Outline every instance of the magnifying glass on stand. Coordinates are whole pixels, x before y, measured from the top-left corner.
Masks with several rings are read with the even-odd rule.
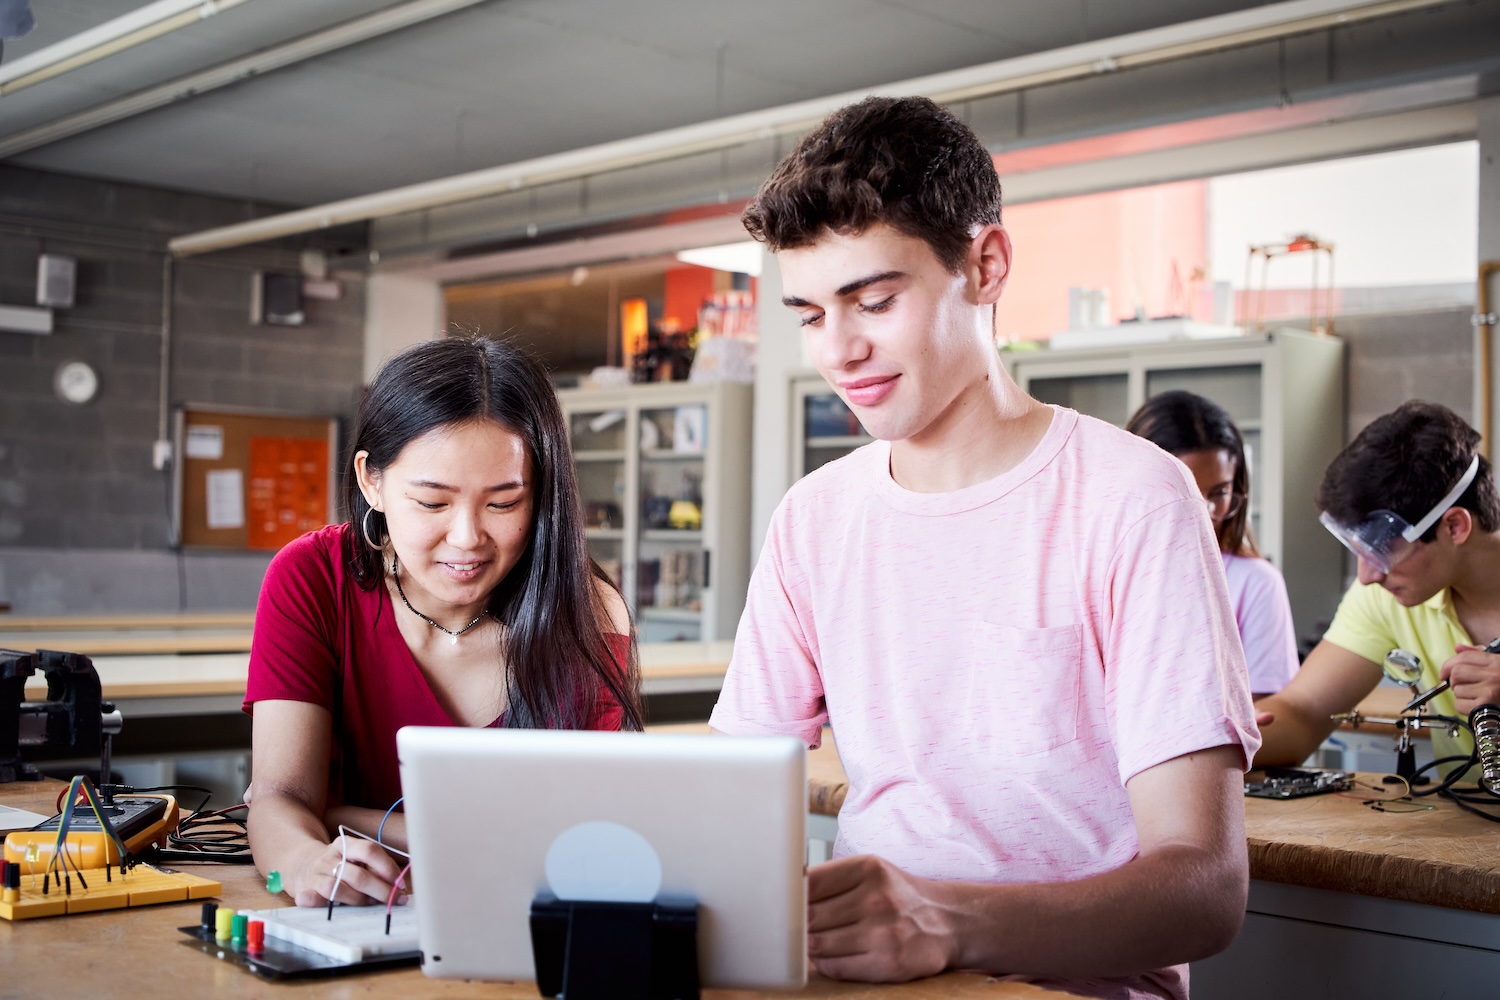
[[[1408,687],[1413,697],[1402,710],[1401,715],[1396,721],[1399,733],[1396,744],[1397,754],[1396,774],[1411,783],[1422,784],[1425,780],[1415,778],[1415,753],[1411,732],[1422,727],[1424,709],[1435,696],[1449,689],[1450,683],[1446,679],[1426,691],[1421,690],[1419,684],[1422,673],[1421,659],[1415,654],[1403,649],[1398,648],[1390,651],[1383,660],[1382,669],[1386,678]],[[1408,718],[1407,713],[1416,713]]]

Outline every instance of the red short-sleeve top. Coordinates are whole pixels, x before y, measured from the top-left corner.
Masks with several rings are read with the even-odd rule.
[[[333,715],[334,732],[328,803],[385,809],[401,796],[395,733],[406,725],[447,726],[458,725],[441,706],[400,634],[386,587],[363,590],[349,574],[344,552],[348,525],[333,525],[308,533],[284,547],[268,566],[257,606],[244,710],[249,714],[258,700],[289,700],[321,705]],[[604,690],[590,711],[585,729],[619,730],[624,715],[620,705]],[[630,637],[610,632],[605,638],[617,669],[623,674],[629,656]]]

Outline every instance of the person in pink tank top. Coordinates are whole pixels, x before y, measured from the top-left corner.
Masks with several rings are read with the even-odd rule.
[[[1278,570],[1258,552],[1250,526],[1250,476],[1242,436],[1229,414],[1214,401],[1184,390],[1171,390],[1149,398],[1128,421],[1125,429],[1154,443],[1184,463],[1195,480],[1208,508],[1222,555],[1227,584],[1245,654],[1252,693],[1257,700],[1282,689],[1294,676],[1299,665],[1294,625],[1285,582]]]
[[[1014,975],[1100,997],[1187,997],[1186,963],[1226,948],[1242,922],[1249,880],[1240,781],[1258,741],[1243,657],[1208,511],[1184,467],[1147,442],[1075,411],[1043,405],[1018,389],[994,349],[995,309],[1010,275],[1012,254],[992,158],[964,123],[926,98],[870,98],[833,113],[774,170],[744,213],[746,228],[778,256],[783,302],[800,317],[810,359],[877,441],[795,483],[774,514],[754,575],[712,728],[729,734],[791,734],[814,746],[831,724],[850,781],[832,861],[809,870],[809,953],[819,973],[844,980],[905,981],[957,967]]]

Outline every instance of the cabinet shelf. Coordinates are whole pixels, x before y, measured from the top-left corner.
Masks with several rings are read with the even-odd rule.
[[[651,606],[646,606],[639,609],[639,617],[643,619],[662,622],[685,623],[697,624],[703,619],[703,612],[684,608],[662,608]]]
[[[702,451],[691,452],[687,451],[678,451],[671,449],[642,449],[641,454],[642,461],[703,461],[705,456]]]
[[[846,435],[844,436],[826,436],[810,437],[805,440],[806,448],[857,448],[873,442],[874,438],[863,435]]]
[[[744,607],[751,565],[750,516],[753,386],[741,384],[648,383],[603,389],[563,390],[557,394],[573,436],[574,464],[585,508],[585,535],[593,556],[616,582],[637,623],[650,626],[641,641],[719,641],[731,639]],[[664,516],[678,498],[692,497],[702,518],[689,531],[668,527]],[[690,601],[702,604],[697,612],[677,606]]]
[[[641,532],[642,541],[673,542],[689,542],[701,544],[704,533],[700,530],[684,530],[665,528],[667,529],[647,529]]]

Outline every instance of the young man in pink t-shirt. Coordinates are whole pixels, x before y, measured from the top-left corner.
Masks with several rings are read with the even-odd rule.
[[[833,114],[776,169],[745,213],[746,228],[778,254],[787,305],[800,314],[812,361],[878,441],[796,483],[776,512],[755,574],[713,726],[721,732],[794,734],[814,746],[830,722],[850,781],[834,860],[809,871],[809,952],[819,972],[842,979],[907,980],[959,967],[1058,981],[1096,995],[1186,997],[1186,962],[1224,949],[1240,928],[1248,886],[1240,775],[1258,742],[1243,657],[1205,504],[1181,467],[1149,443],[1069,410],[1047,407],[1021,393],[999,362],[992,339],[994,309],[1010,273],[1011,243],[1000,223],[1000,189],[990,156],[963,123],[925,99],[869,99]]]

